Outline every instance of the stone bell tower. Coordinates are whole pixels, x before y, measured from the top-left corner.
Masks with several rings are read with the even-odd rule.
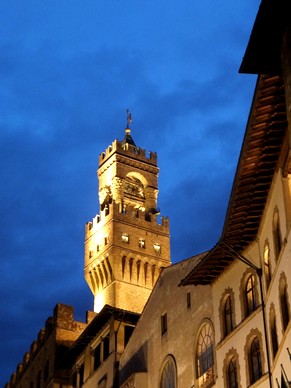
[[[152,152],[146,157],[146,151],[136,146],[131,136],[130,125],[132,115],[128,114],[128,120],[123,141],[116,140],[100,155],[98,172],[100,212],[92,221],[86,224],[85,247],[85,278],[94,296],[94,311],[99,312],[105,304],[129,311],[141,313],[162,268],[170,265],[170,249],[169,226],[168,218],[161,217],[160,224],[157,218],[159,211],[157,207],[158,185],[158,179],[157,154]]]

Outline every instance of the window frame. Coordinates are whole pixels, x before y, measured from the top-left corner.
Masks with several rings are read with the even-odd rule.
[[[256,335],[252,340],[250,344],[248,355],[249,367],[249,374],[250,384],[252,384],[259,380],[262,376],[263,375],[262,370],[262,361],[261,348],[261,344],[259,339]]]
[[[282,248],[282,235],[280,226],[280,222],[279,211],[277,207],[274,211],[273,218],[273,237],[274,251],[276,263],[278,261]]]
[[[110,332],[105,332],[102,336],[91,349],[91,353],[93,357],[93,367],[94,371],[96,370],[107,360],[111,353],[110,352]],[[97,353],[97,351],[99,356],[98,359],[98,363],[96,359]]]
[[[167,333],[168,329],[167,314],[168,313],[165,313],[161,315],[161,334],[162,336]]]
[[[266,292],[268,291],[272,276],[271,270],[270,253],[270,247],[268,242],[266,240],[264,247],[263,258],[264,278],[265,282]]]
[[[288,294],[286,277],[285,273],[282,273],[281,276],[279,283],[279,301],[281,317],[282,330],[283,334],[284,334],[287,328],[291,318],[290,313],[289,295]]]
[[[247,277],[245,283],[244,291],[245,305],[245,312],[246,317],[250,315],[255,311],[257,307],[256,296],[256,281],[255,277],[253,273],[250,273]]]
[[[223,331],[224,337],[225,337],[232,332],[234,327],[233,316],[233,302],[231,294],[228,294],[225,298],[223,306]]]
[[[275,358],[278,351],[278,339],[277,332],[276,319],[274,306],[273,303],[270,309],[270,336],[273,359]]]
[[[162,366],[160,376],[160,381],[159,388],[176,388],[177,386],[177,368],[175,360],[173,356],[172,355],[168,355],[165,359]]]
[[[237,388],[239,387],[238,378],[238,369],[237,360],[235,356],[233,356],[229,359],[226,370],[227,380],[227,388]],[[232,366],[232,370],[231,368]]]
[[[214,383],[214,371],[215,365],[214,356],[214,329],[212,323],[207,320],[200,326],[200,330],[198,332],[195,354],[196,362],[195,360],[196,368],[196,374],[198,382],[198,387],[203,386],[206,384]]]

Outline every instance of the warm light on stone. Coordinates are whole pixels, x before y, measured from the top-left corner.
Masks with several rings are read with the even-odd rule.
[[[99,293],[95,296],[94,301],[94,312],[99,313],[101,311],[105,304],[104,302],[104,298],[102,293]]]

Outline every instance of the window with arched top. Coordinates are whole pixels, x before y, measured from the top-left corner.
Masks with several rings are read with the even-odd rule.
[[[280,280],[279,289],[279,296],[281,315],[282,323],[282,327],[284,332],[286,330],[290,320],[289,299],[287,290],[287,286],[285,274],[283,273]]]
[[[248,359],[249,367],[249,373],[250,383],[252,384],[259,379],[262,375],[262,367],[261,354],[260,343],[258,337],[255,337],[252,341],[249,348],[249,352],[248,356],[249,360]]]
[[[263,256],[264,262],[264,275],[266,288],[266,292],[268,290],[271,279],[271,275],[270,258],[270,250],[269,245],[266,241],[264,248],[264,252]]]
[[[160,383],[160,388],[176,388],[176,378],[177,380],[176,373],[176,364],[174,359],[172,356],[168,356],[165,361],[163,366]]]
[[[210,383],[214,381],[214,335],[212,325],[208,322],[203,324],[200,330],[198,337],[196,351],[196,370],[198,378],[198,385],[202,386],[207,383]]]
[[[236,358],[233,356],[229,361],[226,371],[227,375],[227,388],[238,388],[238,380],[237,363]]]
[[[275,312],[274,307],[272,307],[270,313],[270,331],[271,341],[273,357],[274,359],[276,355],[278,350],[278,343],[277,332],[276,323]]]
[[[274,247],[275,259],[278,260],[279,255],[281,251],[282,245],[282,241],[280,225],[279,213],[277,209],[276,209],[274,213],[273,220],[273,237]]]
[[[247,278],[245,288],[245,298],[246,312],[246,316],[250,315],[256,308],[256,297],[255,282],[255,278],[253,274],[252,274]]]
[[[233,329],[233,312],[232,299],[230,293],[226,298],[224,303],[223,310],[223,314],[224,332],[224,336],[228,335]]]

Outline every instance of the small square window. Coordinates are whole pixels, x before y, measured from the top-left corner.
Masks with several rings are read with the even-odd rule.
[[[161,334],[164,335],[167,331],[167,313],[166,313],[162,315],[161,318]]]
[[[161,247],[159,243],[156,243],[153,245],[155,252],[160,253],[161,251]]]
[[[129,235],[124,233],[123,235],[122,233],[122,242],[127,243],[128,245],[129,241]]]
[[[139,239],[139,247],[145,249],[145,240],[143,239]]]

